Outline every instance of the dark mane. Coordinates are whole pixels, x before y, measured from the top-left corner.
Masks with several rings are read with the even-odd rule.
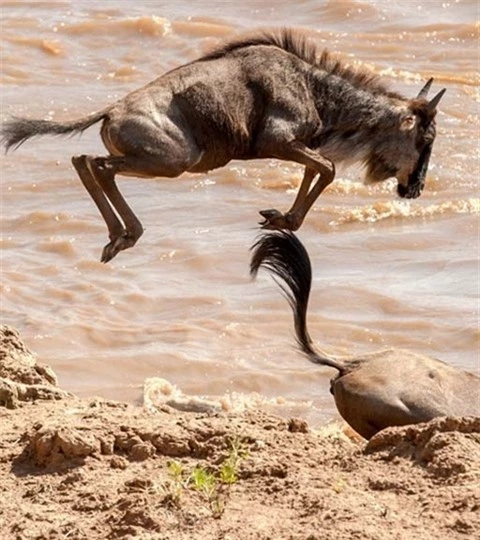
[[[377,75],[367,68],[355,67],[349,65],[343,58],[324,49],[322,50],[300,30],[289,28],[281,29],[264,29],[235,37],[200,58],[200,60],[209,60],[216,59],[239,49],[253,46],[266,45],[278,47],[300,58],[309,64],[347,81],[355,87],[364,89],[376,94],[386,94],[392,97],[402,98],[401,96],[390,92],[386,86]]]

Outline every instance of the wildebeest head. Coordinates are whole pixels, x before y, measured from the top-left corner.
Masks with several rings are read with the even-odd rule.
[[[396,126],[380,143],[369,157],[367,163],[367,172],[366,177],[368,182],[379,182],[391,177],[396,177],[398,183],[397,192],[403,198],[417,198],[424,188],[426,175],[433,144],[436,134],[435,118],[438,104],[446,89],[441,90],[433,99],[427,101],[427,95],[433,81],[432,77],[422,89],[416,98],[408,101],[406,106],[396,118]]]

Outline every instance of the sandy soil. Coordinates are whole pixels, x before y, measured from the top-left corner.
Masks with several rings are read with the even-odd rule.
[[[341,426],[330,425],[316,430],[300,419],[282,419],[258,410],[240,414],[183,412],[165,404],[156,411],[101,399],[81,400],[59,389],[53,371],[37,362],[12,328],[0,327],[0,539],[114,539],[118,538],[226,540],[281,539],[404,539],[429,540],[433,538],[470,539],[480,532],[480,418],[446,418],[415,426],[385,430],[367,443]]]

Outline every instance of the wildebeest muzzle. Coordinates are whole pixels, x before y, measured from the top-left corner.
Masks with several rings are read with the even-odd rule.
[[[397,188],[397,192],[400,197],[410,199],[416,198],[420,196],[424,188],[426,175],[428,169],[429,161],[432,149],[432,145],[430,144],[423,149],[421,153],[416,166],[413,172],[409,176],[407,185],[404,185],[398,182]]]

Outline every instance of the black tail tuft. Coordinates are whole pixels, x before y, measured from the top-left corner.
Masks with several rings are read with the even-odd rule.
[[[312,362],[333,367],[342,373],[344,369],[343,365],[339,362],[330,358],[318,355],[313,348],[312,341],[308,332],[306,318],[312,279],[312,271],[310,259],[305,248],[298,238],[291,231],[275,231],[264,234],[252,247],[253,253],[250,266],[250,275],[255,278],[260,268],[264,268],[281,281],[276,280],[284,293],[293,311],[296,337],[299,346]]]
[[[263,235],[252,247],[253,253],[250,268],[251,277],[255,278],[261,266],[282,281],[277,282],[282,289],[290,305],[294,311],[306,312],[311,288],[312,276],[312,270],[309,257],[303,245],[293,233],[288,231],[275,231]]]

